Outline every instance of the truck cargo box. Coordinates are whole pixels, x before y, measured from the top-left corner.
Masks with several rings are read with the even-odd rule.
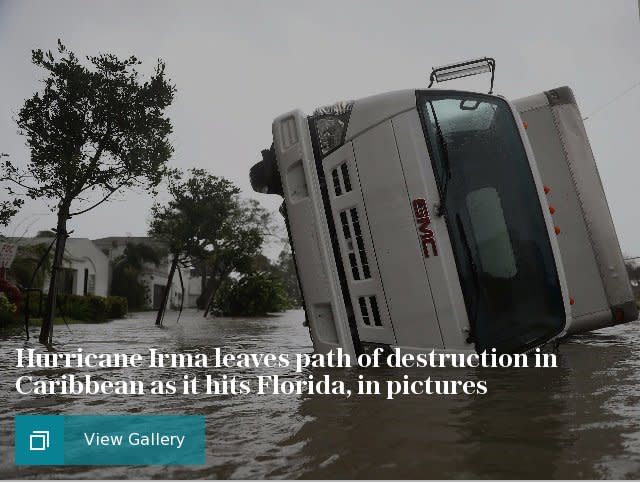
[[[561,229],[558,238],[563,264],[572,301],[572,320],[567,333],[578,333],[636,320],[638,313],[613,222],[602,184],[581,116],[572,91],[569,87],[561,87],[513,101],[527,127],[526,131],[534,152],[536,162],[544,184],[548,189],[548,199],[554,222]]]

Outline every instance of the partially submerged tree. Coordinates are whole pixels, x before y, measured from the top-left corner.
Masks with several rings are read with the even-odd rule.
[[[208,246],[215,243],[225,231],[230,218],[237,208],[239,189],[226,179],[214,176],[202,169],[190,169],[186,180],[179,174],[170,180],[168,189],[171,199],[164,205],[156,203],[152,208],[152,216],[149,232],[150,236],[168,243],[172,261],[164,296],[156,320],[156,326],[161,324],[174,275],[179,263],[190,264],[193,258],[201,257],[206,252]]]
[[[214,304],[216,294],[222,283],[234,272],[244,274],[252,272],[252,263],[255,257],[261,250],[266,236],[271,235],[273,230],[271,215],[254,200],[238,200],[237,204],[219,234],[206,248],[200,255],[208,267],[207,273],[206,290],[202,295],[205,309],[204,315],[207,316]]]
[[[16,119],[20,131],[26,138],[32,155],[25,171],[6,160],[2,163],[3,177],[22,187],[29,198],[49,200],[57,218],[56,230],[57,238],[45,314],[39,340],[43,343],[50,343],[55,312],[58,273],[68,235],[67,224],[70,218],[87,212],[107,200],[115,193],[128,188],[138,187],[153,191],[166,173],[166,163],[173,151],[168,137],[173,128],[164,110],[173,102],[175,87],[165,78],[165,64],[159,60],[151,77],[143,82],[136,68],[140,63],[134,56],[122,60],[110,53],[87,58],[89,66],[84,65],[58,41],[57,58],[51,51],[33,50],[32,63],[46,71],[43,90],[26,100]]]

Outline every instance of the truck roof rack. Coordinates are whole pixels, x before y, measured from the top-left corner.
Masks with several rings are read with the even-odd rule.
[[[493,58],[485,57],[478,59],[460,62],[432,68],[430,79],[429,88],[433,86],[434,81],[439,83],[454,79],[490,72],[491,76],[489,94],[492,94],[493,90],[495,67],[495,61]]]

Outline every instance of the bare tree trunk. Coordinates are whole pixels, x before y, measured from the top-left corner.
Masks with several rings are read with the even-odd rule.
[[[69,212],[69,206],[61,206],[58,212],[57,230],[56,228],[57,236],[55,246],[54,257],[50,277],[49,290],[47,296],[44,316],[39,337],[39,342],[43,344],[52,344],[53,324],[55,316],[58,285],[58,280],[63,261],[66,242],[68,236],[66,228]]]
[[[167,283],[164,290],[162,302],[157,315],[155,325],[160,327],[162,324],[162,319],[164,314],[171,289],[173,279],[178,262],[178,256],[174,254],[171,266],[168,277]]]

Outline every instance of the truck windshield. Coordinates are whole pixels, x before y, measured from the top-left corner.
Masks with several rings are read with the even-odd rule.
[[[500,352],[520,352],[539,345],[561,332],[566,320],[560,285],[548,233],[528,159],[511,110],[506,102],[496,97],[450,91],[418,91],[416,97],[441,197],[441,213],[445,216],[477,352],[494,349]]]

